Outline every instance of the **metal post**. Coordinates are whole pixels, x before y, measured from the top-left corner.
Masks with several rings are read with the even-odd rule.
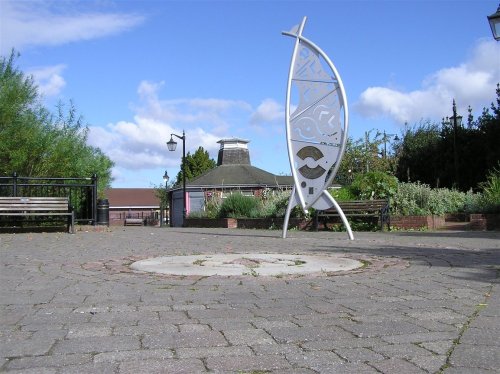
[[[182,138],[183,144],[183,154],[182,161],[183,181],[183,225],[184,227],[186,222],[185,222],[187,214],[187,204],[186,189],[186,185],[185,156],[185,133],[183,129],[183,134]]]
[[[453,100],[453,129],[454,133],[453,138],[453,149],[454,165],[455,183],[455,187],[458,188],[459,186],[459,180],[458,161],[458,157],[456,141],[457,135],[457,119],[456,104],[454,98]]]
[[[94,173],[92,176],[92,215],[93,225],[96,226],[97,222],[97,185],[98,179],[97,174]]]
[[[17,181],[18,177],[17,176],[17,172],[14,172],[13,175],[13,197],[17,197]]]
[[[173,136],[178,137],[176,138],[182,139],[183,143],[183,152],[181,165],[183,180],[183,221],[182,226],[185,226],[185,222],[187,214],[187,209],[186,186],[186,173],[185,168],[186,164],[185,159],[186,159],[185,154],[185,139],[186,141],[185,131],[183,130],[182,136],[177,135],[175,134],[171,134],[171,138],[169,142],[167,142],[167,145],[169,149],[169,151],[174,151],[177,143],[173,140]]]

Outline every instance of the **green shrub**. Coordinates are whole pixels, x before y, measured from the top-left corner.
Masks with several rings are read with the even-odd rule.
[[[221,206],[221,202],[220,198],[213,198],[213,197],[206,201],[205,205],[205,209],[204,213],[206,218],[212,218],[210,219],[216,218],[220,215],[219,214]]]
[[[466,193],[464,208],[464,212],[469,213],[479,213],[486,212],[488,204],[485,197],[482,193],[474,193],[470,191]]]
[[[233,193],[223,200],[219,212],[219,218],[255,218],[260,216],[260,200],[252,196],[245,196],[240,193]]]
[[[282,191],[280,192],[264,194],[263,193],[262,198],[261,213],[262,217],[279,217],[284,216],[290,195],[290,191]]]
[[[288,204],[290,199],[291,191],[280,191],[273,194],[268,194],[264,200],[263,198],[261,212],[262,217],[283,218],[285,215]],[[305,215],[300,206],[295,206],[291,212],[290,217],[304,217]]]
[[[455,213],[467,211],[467,204],[471,205],[473,201],[477,207],[479,200],[470,193],[465,193],[455,190],[451,190],[444,188],[432,189],[429,185],[418,183],[399,183],[397,192],[391,199],[391,213],[398,215],[442,215],[448,213]]]
[[[486,182],[484,182],[479,185],[482,190],[483,198],[483,211],[488,212],[495,213],[500,212],[500,161],[497,168],[493,168],[488,174]]]
[[[349,220],[349,224],[352,231],[361,232],[359,231],[366,232],[374,232],[378,231],[380,227],[376,221],[363,219],[358,219],[354,218]],[[347,230],[343,223],[338,223],[331,225],[330,230],[336,232],[346,232]]]
[[[396,177],[383,172],[376,171],[357,175],[349,188],[352,195],[360,199],[377,199],[388,198],[392,196],[396,193],[398,186],[398,181]]]
[[[352,193],[350,188],[345,186],[337,189],[329,189],[328,191],[333,198],[337,201],[344,201],[355,200],[356,196]]]
[[[424,215],[429,213],[426,210],[430,194],[430,188],[428,185],[417,183],[405,183],[403,182],[398,184],[397,192],[391,197],[391,214],[400,215]]]
[[[444,188],[437,189],[432,189],[430,194],[427,208],[430,214],[437,215],[443,215],[447,213],[454,213],[463,212],[465,208],[466,194],[462,192],[455,190],[451,190]]]

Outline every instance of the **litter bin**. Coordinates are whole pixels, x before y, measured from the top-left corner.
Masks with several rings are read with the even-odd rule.
[[[97,203],[97,225],[104,225],[109,226],[109,201],[106,199],[99,199]]]

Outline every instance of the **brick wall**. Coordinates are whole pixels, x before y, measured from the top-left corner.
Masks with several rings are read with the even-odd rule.
[[[473,230],[483,231],[486,230],[500,230],[500,214],[470,214],[470,229]]]
[[[228,218],[219,219],[197,218],[186,218],[186,227],[207,227],[216,228],[214,227],[230,228],[265,229],[276,228],[281,229],[283,225],[283,219],[275,218],[253,219],[244,218],[240,219]],[[303,229],[308,223],[303,220],[296,218],[290,218],[289,223],[289,227],[299,227],[299,229]]]
[[[391,226],[396,228],[405,229],[417,229],[424,228],[433,230],[441,228],[445,225],[445,216],[391,216],[390,221]]]

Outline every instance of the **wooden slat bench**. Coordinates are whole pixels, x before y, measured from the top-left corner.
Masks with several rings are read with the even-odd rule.
[[[67,216],[68,233],[74,233],[74,213],[67,197],[0,197],[0,216],[24,217],[43,216],[51,217],[52,216]]]
[[[338,203],[346,217],[378,217],[381,230],[385,229],[383,224],[387,225],[388,230],[390,230],[390,223],[389,200],[383,199],[376,199],[374,200],[355,200],[338,202]],[[316,211],[314,219],[314,229],[318,230],[318,223],[320,218],[324,218],[325,225],[326,227],[326,221],[328,217],[339,217],[338,213],[334,207],[330,208],[331,209]]]

